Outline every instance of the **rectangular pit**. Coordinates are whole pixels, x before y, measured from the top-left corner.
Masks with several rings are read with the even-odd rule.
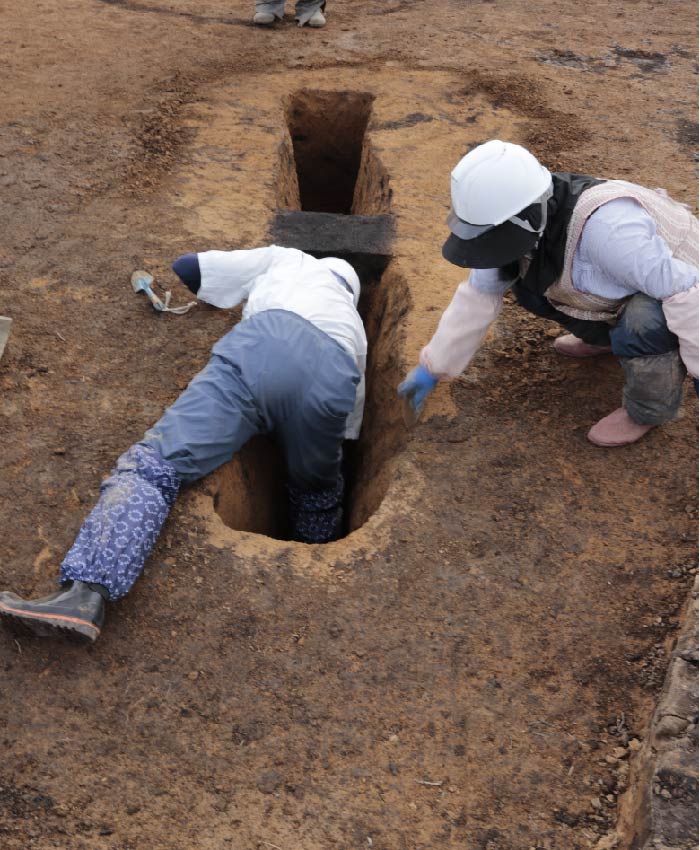
[[[355,190],[361,161],[363,143],[370,115],[373,98],[372,94],[357,92],[315,92],[304,90],[291,95],[287,104],[286,115],[293,151],[299,189],[299,207],[303,211],[349,214],[353,211]]]
[[[359,307],[368,338],[365,412],[360,440],[346,443],[344,468],[346,483],[345,534],[359,528],[380,505],[390,481],[390,460],[402,449],[405,432],[395,391],[401,375],[398,359],[401,318],[409,308],[407,286],[390,267],[394,223],[389,211],[391,193],[388,176],[365,134],[371,117],[372,95],[359,92],[318,92],[303,90],[289,97],[286,112],[289,134],[281,146],[279,185],[280,209],[271,222],[270,235],[275,244],[294,247],[318,257],[337,256],[351,263],[361,279],[362,291]],[[284,459],[270,438],[256,438],[246,445],[235,459],[212,475],[215,508],[228,526],[288,540]]]

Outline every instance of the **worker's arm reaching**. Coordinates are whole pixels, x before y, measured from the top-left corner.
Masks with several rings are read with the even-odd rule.
[[[471,279],[459,285],[450,303],[441,318],[437,329],[432,339],[422,350],[420,356],[420,364],[436,377],[456,377],[466,368],[481,344],[490,326],[501,313],[503,294],[509,283],[501,291],[485,288],[480,283],[482,275],[474,271]]]
[[[420,412],[424,402],[441,377],[453,378],[459,375],[468,365],[481,344],[490,326],[501,312],[504,292],[514,283],[510,275],[500,269],[472,270],[470,279],[459,285],[450,303],[442,316],[437,329],[430,342],[421,351],[418,367],[412,370],[399,388],[399,395],[407,396],[415,412]]]

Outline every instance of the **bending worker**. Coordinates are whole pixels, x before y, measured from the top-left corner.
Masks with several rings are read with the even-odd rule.
[[[61,591],[41,599],[26,601],[9,592],[0,593],[0,614],[39,635],[66,634],[95,641],[104,622],[105,602],[123,597],[138,578],[182,483],[195,481],[229,461],[254,434],[274,434],[286,458],[289,512],[293,540],[320,544],[336,539],[341,531],[344,484],[341,469],[343,439],[359,437],[364,405],[364,376],[367,346],[365,332],[357,308],[360,291],[359,277],[348,263],[338,258],[316,259],[298,250],[274,246],[252,250],[216,251],[185,255],[174,262],[173,269],[200,300],[225,309],[246,301],[242,320],[214,345],[210,361],[146,435],[120,457],[111,475],[101,485],[101,495],[60,567]]]
[[[592,357],[612,351],[621,362],[625,380],[621,406],[591,427],[587,438],[596,445],[610,447],[633,443],[654,427],[673,419],[680,405],[686,370],[698,378],[698,221],[685,206],[670,199],[663,190],[652,190],[624,181],[599,179],[565,172],[552,174],[523,147],[494,139],[473,149],[456,165],[451,178],[452,211],[447,221],[451,234],[443,246],[443,257],[457,266],[474,270],[458,288],[429,344],[421,351],[420,363],[398,388],[417,414],[441,377],[455,378],[467,367],[501,309],[504,292],[511,288],[518,304],[536,315],[556,321],[570,332],[554,341],[555,351],[570,357]]]

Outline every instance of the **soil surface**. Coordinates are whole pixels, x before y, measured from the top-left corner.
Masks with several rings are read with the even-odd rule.
[[[361,212],[395,216],[392,260],[364,303],[373,331],[375,374],[349,537],[325,547],[306,547],[226,525],[214,507],[221,479],[206,480],[183,492],[137,585],[126,599],[110,607],[105,633],[90,649],[0,635],[0,848],[76,850],[317,850],[321,848],[563,850],[615,846],[618,802],[653,711],[696,566],[697,401],[689,385],[682,416],[627,449],[603,451],[585,441],[587,427],[619,404],[622,374],[613,358],[571,362],[553,354],[554,326],[507,307],[466,375],[438,389],[417,429],[408,433],[392,390],[430,336],[461,275],[440,258],[451,168],[472,145],[496,136],[527,144],[548,166],[662,187],[695,209],[697,187],[697,11],[695,3],[420,0],[330,2],[325,30],[298,29],[290,17],[270,31],[251,26],[252,4],[241,0],[41,0],[37,4],[3,3],[3,113],[0,131],[0,312],[15,320],[0,368],[1,586],[27,596],[52,591],[59,565],[115,458],[143,433],[206,362],[209,349],[241,313],[198,306],[183,317],[158,315],[128,285],[132,270],[147,267],[178,305],[189,299],[168,264],[184,251],[260,246],[289,187],[289,110],[302,91],[355,92],[346,102],[369,104]],[[265,500],[242,487],[232,501]]]

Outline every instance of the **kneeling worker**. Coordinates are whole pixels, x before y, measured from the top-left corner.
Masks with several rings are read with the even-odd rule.
[[[357,309],[361,284],[352,266],[338,258],[316,259],[298,250],[274,246],[250,250],[216,251],[183,255],[172,268],[201,301],[226,309],[246,301],[242,320],[214,345],[209,363],[151,429],[120,457],[111,475],[103,482],[99,499],[60,567],[61,591],[39,600],[24,600],[10,592],[0,593],[0,615],[39,635],[65,634],[94,642],[102,629],[106,601],[124,597],[140,574],[182,483],[195,481],[227,462],[256,434],[271,434],[281,446],[286,460],[289,511],[293,539],[313,544],[334,541],[341,532],[344,485],[341,470],[343,440],[358,438],[364,409],[364,376],[367,347],[365,331]]]
[[[460,161],[452,173],[451,190],[453,209],[447,221],[451,233],[443,248],[443,257],[459,267],[473,269],[469,280],[460,284],[431,341],[421,352],[420,363],[398,388],[417,414],[440,377],[456,377],[466,368],[501,309],[503,294],[511,288],[518,304],[534,314],[557,322],[571,332],[555,340],[554,347],[559,354],[574,357],[589,357],[611,352],[619,358],[625,375],[622,406],[598,422],[588,432],[589,441],[608,448],[633,443],[654,427],[673,419],[680,405],[686,371],[698,378],[698,221],[685,206],[670,199],[663,190],[652,190],[624,181],[598,179],[570,173],[550,173],[524,147],[495,140],[476,147]]]

